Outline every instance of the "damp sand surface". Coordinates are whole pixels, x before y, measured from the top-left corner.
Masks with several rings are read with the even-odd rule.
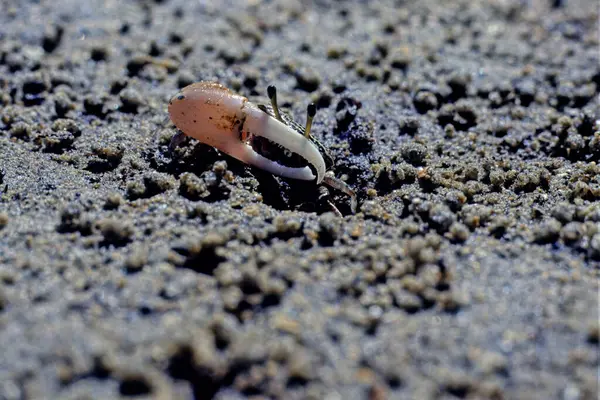
[[[364,2],[223,1],[58,1],[50,2],[3,1],[0,28],[0,399],[84,398],[229,399],[596,399],[598,394],[598,274],[600,270],[600,146],[599,110],[600,70],[597,2],[585,0]],[[310,101],[319,106],[312,131],[335,158],[335,173],[358,193],[359,211],[351,216],[348,197],[331,189],[327,198],[312,184],[282,179],[252,168],[189,138],[171,154],[167,146],[175,130],[164,122],[168,100],[180,88],[199,80],[215,80],[259,103],[267,103],[266,87],[276,84],[281,107],[303,125]],[[339,219],[329,210],[329,200],[345,215]]]

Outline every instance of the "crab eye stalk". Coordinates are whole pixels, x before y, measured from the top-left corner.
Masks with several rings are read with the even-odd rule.
[[[316,114],[316,107],[314,103],[310,103],[307,108],[307,118],[305,130],[305,136],[306,138],[310,138],[310,133],[313,119]]]
[[[268,96],[271,102],[271,103],[276,119],[282,122],[284,122],[283,121],[280,114],[277,102],[277,94],[275,86],[271,85],[267,87],[267,90]]]

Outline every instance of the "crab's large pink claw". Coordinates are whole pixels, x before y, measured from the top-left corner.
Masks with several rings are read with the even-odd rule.
[[[282,122],[265,113],[243,96],[234,93],[222,85],[212,82],[199,82],[186,87],[173,97],[169,104],[169,112],[172,122],[184,133],[227,154],[244,162],[277,175],[294,179],[322,181],[325,173],[325,164],[322,156],[316,146],[309,140]],[[248,144],[253,137],[262,137],[300,156],[307,161],[308,167],[290,167],[282,165],[261,155]]]

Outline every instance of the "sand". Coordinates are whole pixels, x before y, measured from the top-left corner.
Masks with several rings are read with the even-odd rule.
[[[3,1],[0,20],[0,399],[150,398],[163,399],[535,399],[594,399],[598,398],[600,229],[600,72],[598,4],[593,0],[540,1],[298,2],[141,0],[136,2],[59,0],[51,2]],[[180,88],[198,80],[215,80],[259,103],[267,103],[266,86],[277,85],[280,105],[303,125],[310,101],[319,106],[312,130],[335,158],[334,173],[358,192],[359,210],[352,216],[348,197],[332,189],[325,197],[316,185],[279,178],[247,166],[190,138],[170,154],[168,144],[176,129],[164,122],[168,101]],[[327,202],[334,203],[345,216],[336,218]]]

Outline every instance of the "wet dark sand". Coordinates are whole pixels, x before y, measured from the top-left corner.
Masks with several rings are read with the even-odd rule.
[[[600,167],[598,7],[597,1],[387,2],[315,2],[309,7],[290,2],[228,1],[217,7],[206,1],[59,1],[51,2],[2,2],[0,29],[0,399],[82,398],[237,399],[245,397],[289,399],[596,399],[598,394],[598,273],[600,269]],[[315,187],[261,173],[190,139],[171,155],[166,147],[175,130],[162,125],[168,100],[181,87],[201,79],[216,80],[258,102],[265,102],[267,85],[277,84],[281,105],[303,124],[310,100],[320,106],[312,129],[336,158],[335,172],[359,193],[359,213],[350,216],[348,197],[333,191],[330,197],[346,217],[332,215]]]

